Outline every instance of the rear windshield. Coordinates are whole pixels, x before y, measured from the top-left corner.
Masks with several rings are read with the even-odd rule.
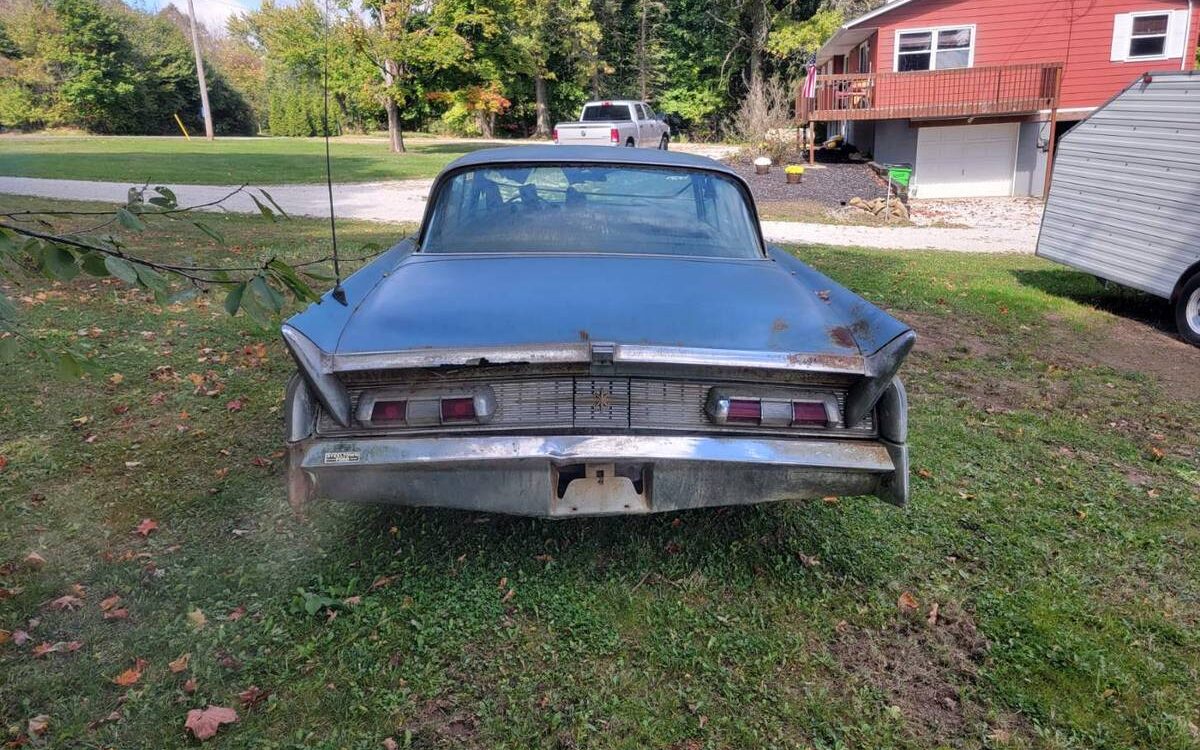
[[[631,119],[628,105],[621,105],[607,104],[605,105],[589,105],[584,108],[581,117],[581,121],[586,122],[617,121],[626,120]]]
[[[735,258],[763,258],[754,219],[742,191],[727,177],[710,172],[658,167],[540,165],[536,166],[481,167],[458,172],[441,187],[427,225],[421,251],[432,253],[510,253],[515,252],[649,254]]]

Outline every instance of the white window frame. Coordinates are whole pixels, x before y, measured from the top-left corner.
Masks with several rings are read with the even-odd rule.
[[[1170,37],[1172,29],[1172,14],[1170,9],[1163,10],[1132,12],[1128,14],[1130,18],[1130,33],[1127,47],[1125,51],[1125,59],[1130,61],[1139,60],[1165,60],[1170,47]],[[1167,21],[1166,31],[1161,35],[1163,39],[1163,52],[1159,54],[1147,55],[1132,55],[1132,49],[1133,40],[1137,38],[1149,38],[1161,36],[1157,34],[1136,36],[1133,32],[1133,23],[1140,17],[1165,16]]]
[[[970,30],[970,44],[968,48],[968,60],[966,68],[972,68],[974,64],[974,54],[977,43],[976,32],[976,24],[953,24],[933,27],[897,29],[894,34],[893,55],[893,72],[899,72],[900,44],[900,38],[902,34],[931,33],[930,66],[926,71],[904,71],[908,72],[926,72],[938,70],[936,66],[937,58],[937,50],[936,46],[938,33],[942,31],[961,30],[966,29]]]

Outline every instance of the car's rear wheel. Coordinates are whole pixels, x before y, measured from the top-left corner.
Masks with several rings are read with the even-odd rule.
[[[625,143],[625,146],[631,148],[635,147],[635,142],[633,138],[629,138]]]
[[[669,140],[668,136],[664,134],[661,139],[658,147],[659,150],[668,151],[668,146]]]
[[[1200,273],[1196,273],[1185,283],[1178,296],[1175,303],[1175,313],[1177,330],[1184,340],[1196,346],[1200,346]]]

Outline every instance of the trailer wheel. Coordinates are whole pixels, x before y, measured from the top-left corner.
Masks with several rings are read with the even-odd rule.
[[[1175,314],[1177,330],[1182,338],[1193,345],[1200,346],[1200,272],[1192,276],[1183,286],[1175,302]]]

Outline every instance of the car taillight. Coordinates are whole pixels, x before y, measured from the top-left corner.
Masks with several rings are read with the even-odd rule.
[[[610,142],[615,144],[620,142],[620,136],[618,128],[610,128]]]
[[[474,421],[476,417],[474,398],[446,398],[441,401],[441,419],[443,423],[451,422]]]
[[[739,399],[730,399],[728,403],[728,410],[726,418],[727,422],[750,423],[758,424],[761,419],[761,402],[757,400]]]
[[[552,132],[553,141],[557,144],[559,141],[559,137],[557,128],[555,127]]]
[[[794,426],[817,427],[826,427],[828,423],[828,416],[824,402],[799,401],[792,404],[792,422]]]
[[[396,401],[375,401],[371,415],[371,424],[383,424],[400,423],[405,421],[407,408],[407,402],[403,400]]]

